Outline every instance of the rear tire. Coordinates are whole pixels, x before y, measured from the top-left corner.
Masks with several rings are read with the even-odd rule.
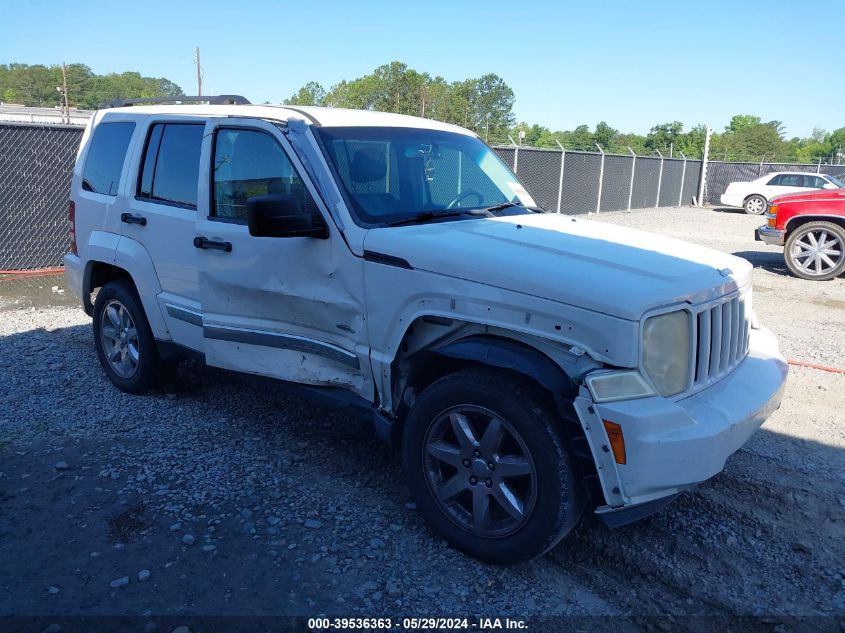
[[[757,195],[752,195],[746,199],[743,206],[746,213],[753,215],[759,215],[764,213],[768,206],[768,202],[763,196]]]
[[[512,563],[540,556],[557,544],[575,525],[583,511],[584,499],[567,442],[559,430],[560,418],[535,384],[519,375],[489,368],[470,368],[445,376],[423,391],[408,414],[403,433],[403,466],[419,510],[430,526],[454,547],[482,561],[494,563]]]
[[[134,287],[128,280],[121,279],[107,283],[97,294],[94,309],[93,324],[95,345],[100,362],[112,383],[123,391],[136,394],[148,391],[172,375],[171,367],[161,357],[140,300]]]
[[[794,275],[802,279],[823,281],[832,279],[845,272],[845,228],[830,222],[817,221],[804,224],[790,233],[785,243],[784,256],[787,266]]]

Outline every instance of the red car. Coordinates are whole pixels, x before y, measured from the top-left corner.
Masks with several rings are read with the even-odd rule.
[[[814,280],[829,280],[845,272],[845,189],[837,189],[775,197],[771,202],[766,213],[767,223],[756,230],[754,238],[768,244],[784,246],[785,261],[790,271],[800,278]]]

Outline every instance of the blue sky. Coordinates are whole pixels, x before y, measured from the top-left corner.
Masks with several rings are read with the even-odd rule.
[[[835,34],[845,18],[845,1],[809,6],[795,0],[686,2],[682,0],[598,1],[441,1],[273,2],[262,0],[187,2],[152,0],[137,2],[82,2],[5,3],[0,24],[0,62],[42,63],[83,62],[99,73],[137,70],[146,75],[167,77],[194,95],[196,84],[191,51],[201,46],[205,93],[240,93],[255,101],[279,102],[308,80],[317,80],[327,88],[341,79],[358,77],[391,60],[402,60],[417,70],[455,80],[493,72],[502,76],[515,92],[517,119],[561,130],[605,120],[618,130],[645,133],[655,123],[679,120],[687,126],[705,122],[720,131],[734,114],[756,114],[766,120],[783,120],[788,137],[808,135],[815,126],[830,130],[845,126],[845,83],[841,79],[845,50]]]

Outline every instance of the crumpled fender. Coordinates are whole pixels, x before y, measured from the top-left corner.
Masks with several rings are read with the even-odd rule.
[[[477,335],[458,340],[433,350],[437,353],[449,357],[477,361],[492,366],[510,370],[530,377],[554,394],[575,394],[575,388],[570,379],[561,368],[542,352],[516,342],[493,336]]]

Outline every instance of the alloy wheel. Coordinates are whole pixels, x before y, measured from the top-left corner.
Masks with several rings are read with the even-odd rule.
[[[448,409],[439,415],[429,429],[423,447],[424,470],[429,488],[442,511],[461,528],[483,537],[504,537],[518,530],[531,516],[537,493],[537,475],[531,456],[522,438],[508,422],[488,409],[471,405],[461,405]]]
[[[754,196],[749,198],[745,205],[746,211],[750,214],[758,215],[764,212],[766,208],[766,201],[762,197],[758,196]]]
[[[138,335],[136,326],[129,312],[121,302],[115,299],[110,299],[103,308],[100,330],[100,337],[104,354],[112,370],[122,378],[131,378],[137,370],[140,357]]]
[[[806,274],[812,276],[823,276],[837,268],[842,262],[845,252],[842,241],[839,236],[825,229],[813,229],[798,237],[793,243],[790,256],[797,267]]]

